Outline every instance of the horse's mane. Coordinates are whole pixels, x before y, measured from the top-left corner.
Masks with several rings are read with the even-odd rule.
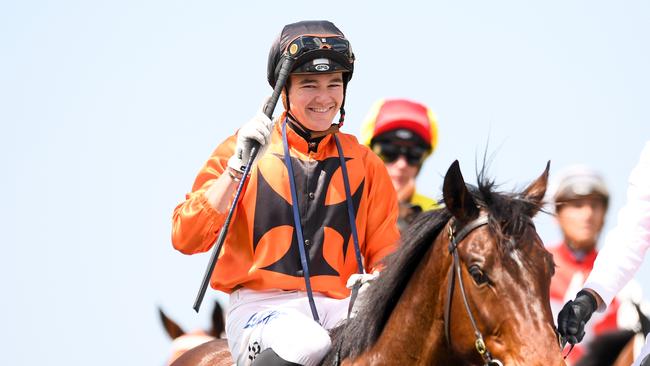
[[[606,333],[596,338],[587,345],[587,351],[585,354],[575,366],[603,366],[613,364],[620,353],[626,345],[635,334],[634,330],[620,330]]]
[[[418,264],[440,231],[451,217],[450,213],[445,209],[423,212],[409,227],[407,237],[401,245],[400,249],[385,259],[386,267],[379,277],[364,295],[364,301],[372,306],[362,307],[356,316],[332,331],[333,348],[335,349],[340,346],[340,358],[355,357],[371,346],[378,338],[382,330]],[[326,359],[325,364],[329,364]]]
[[[340,326],[332,330],[333,351],[322,364],[332,364],[335,357],[345,358],[358,356],[374,344],[379,337],[384,327],[418,265],[452,215],[446,208],[438,209],[421,213],[409,227],[403,235],[399,249],[384,260],[385,268],[379,277],[364,295],[364,302],[373,305],[362,307],[356,316]],[[496,236],[498,241],[507,244],[498,246],[507,250],[513,250],[515,241],[508,239],[523,235],[531,220],[531,216],[540,209],[539,204],[525,200],[522,193],[497,193],[494,181],[485,178],[484,168],[478,174],[477,187],[468,186],[471,194],[477,204],[489,213],[489,228]]]

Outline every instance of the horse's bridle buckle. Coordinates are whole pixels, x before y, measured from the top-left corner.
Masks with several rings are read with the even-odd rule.
[[[482,356],[484,356],[487,350],[487,348],[484,341],[482,337],[478,338],[477,338],[475,342],[475,347],[478,353]]]

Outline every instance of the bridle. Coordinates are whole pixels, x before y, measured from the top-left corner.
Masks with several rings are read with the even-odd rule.
[[[450,326],[450,316],[454,287],[455,289],[455,278],[458,278],[459,285],[466,312],[468,315],[472,326],[474,330],[475,342],[474,341],[475,348],[485,363],[484,366],[504,366],[501,361],[493,358],[486,345],[481,332],[478,328],[468,302],[461,273],[460,260],[457,248],[460,242],[470,233],[474,230],[482,226],[487,225],[489,220],[487,215],[482,215],[477,218],[466,225],[456,233],[451,222],[448,227],[449,243],[448,249],[453,258],[453,262],[447,288],[447,298],[444,317],[445,327],[445,335],[448,347],[451,347]]]

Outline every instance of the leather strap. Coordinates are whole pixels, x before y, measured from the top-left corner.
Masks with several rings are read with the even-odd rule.
[[[339,156],[344,184],[348,214],[352,234],[358,273],[362,274],[365,273],[359,244],[355,213],[354,209],[346,163],[342,148],[337,135],[335,133],[333,136],[336,144]],[[350,318],[354,303],[357,299],[359,290],[362,284],[358,282],[353,285],[351,293],[348,309],[347,319],[349,320]]]
[[[284,158],[288,171],[292,201],[292,208],[295,227],[306,290],[312,314],[314,320],[320,324],[319,317],[313,296],[310,279],[308,260],[304,243],[304,239],[300,217],[295,179],[291,162],[286,131],[288,121],[285,117],[282,127],[282,132],[284,152]],[[336,144],[340,161],[344,183],[348,213],[354,246],[357,265],[359,273],[364,274],[363,261],[360,250],[356,220],[351,193],[348,173],[345,159],[341,145],[336,134],[333,135]],[[361,284],[357,283],[353,287],[348,308],[348,320],[349,318]]]
[[[473,328],[475,339],[475,348],[485,362],[485,365],[502,365],[501,361],[493,359],[485,343],[481,333],[472,314],[463,284],[459,255],[457,250],[458,246],[470,232],[481,226],[488,224],[489,220],[488,215],[483,215],[465,225],[456,235],[452,221],[448,225],[449,244],[448,250],[452,257],[452,265],[450,269],[447,291],[447,300],[445,304],[445,312],[444,316],[445,326],[445,334],[447,346],[451,347],[450,324],[451,319],[450,315],[455,285],[455,280],[457,277],[463,301],[464,306]]]
[[[289,151],[286,130],[287,122],[285,118],[282,128],[284,151],[284,158],[288,171],[290,185],[290,189],[292,197],[292,207],[295,229],[297,238],[302,270],[307,294],[310,307],[313,318],[316,322],[320,324],[319,316],[316,307],[311,286],[308,262],[307,258],[298,205],[298,201],[294,175]]]

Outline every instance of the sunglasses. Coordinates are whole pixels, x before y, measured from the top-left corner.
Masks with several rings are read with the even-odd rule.
[[[406,146],[387,143],[377,143],[373,146],[373,150],[385,163],[392,163],[398,160],[399,156],[404,156],[409,166],[420,166],[423,162],[427,151],[425,148],[418,146]]]

